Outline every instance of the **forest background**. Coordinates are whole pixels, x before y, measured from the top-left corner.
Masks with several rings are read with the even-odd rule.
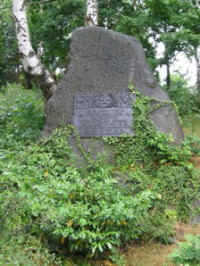
[[[101,0],[99,3],[99,25],[114,30],[137,37],[142,43],[146,53],[149,62],[154,70],[159,66],[165,66],[167,71],[166,83],[169,89],[171,77],[170,69],[178,52],[182,52],[190,58],[194,56],[197,62],[197,69],[199,69],[198,65],[199,29],[199,12],[198,1],[186,0],[165,0],[161,1],[121,0],[117,1]],[[28,7],[28,18],[32,43],[35,51],[42,55],[42,61],[47,68],[52,72],[59,68],[66,67],[69,49],[70,35],[75,28],[85,25],[86,2],[82,0],[66,1],[32,1],[34,0],[25,2]],[[12,2],[8,0],[2,0],[0,6],[0,14],[1,18],[0,27],[1,32],[0,47],[1,60],[0,64],[1,84],[14,80],[19,78],[22,67],[18,50],[13,17],[12,12]],[[164,52],[162,57],[156,58],[157,50],[161,43],[164,47]],[[199,77],[197,80],[197,88],[199,81]]]

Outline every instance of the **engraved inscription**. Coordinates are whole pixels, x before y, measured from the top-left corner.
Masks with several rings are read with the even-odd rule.
[[[124,92],[112,93],[114,92],[108,93],[104,93],[97,92],[93,93],[78,93],[75,97],[75,110],[79,109],[98,108],[104,108],[119,107],[119,108],[123,107],[127,108],[128,107],[132,108],[132,104],[135,99],[135,95],[131,93]]]
[[[112,92],[108,93],[97,93],[79,93],[75,96],[74,103],[74,113],[73,122],[78,130],[81,137],[115,136],[119,136],[125,134],[132,135],[133,133],[132,104],[136,97],[133,94],[125,92],[115,93]]]

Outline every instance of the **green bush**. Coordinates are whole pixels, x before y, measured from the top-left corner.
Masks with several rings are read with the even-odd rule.
[[[1,136],[0,141],[0,147],[8,148],[10,145],[13,146],[15,142],[31,140],[32,141],[38,137],[41,129],[44,123],[44,118],[43,103],[42,98],[39,92],[35,89],[34,91],[28,90],[23,89],[21,86],[13,84],[8,84],[8,86],[3,88],[0,94],[0,103],[1,101],[0,110],[0,132]]]
[[[174,251],[170,256],[169,259],[178,265],[191,266],[200,266],[200,235],[196,236],[192,235],[188,235],[186,238],[187,240],[186,242],[180,243],[179,248]]]
[[[1,218],[8,222],[8,218],[3,216],[5,209],[8,216],[11,217],[14,210],[15,214],[15,219],[11,221],[17,224],[21,224],[22,228],[28,224],[31,231],[37,234],[43,232],[51,238],[64,241],[67,247],[72,251],[77,251],[92,255],[134,239],[137,239],[149,230],[145,225],[148,221],[151,215],[151,210],[156,201],[159,200],[157,194],[148,190],[144,190],[133,197],[133,194],[119,185],[117,180],[112,177],[112,173],[109,167],[103,167],[98,164],[93,166],[84,173],[71,166],[70,156],[71,152],[67,145],[67,138],[66,130],[62,131],[57,130],[52,137],[47,140],[41,141],[39,145],[31,145],[13,157],[9,165],[1,164],[2,170],[0,184],[2,188],[0,199],[0,210]]]
[[[25,266],[51,266],[62,265],[60,261],[56,259],[54,254],[50,254],[50,253],[45,245],[40,242],[36,237],[30,235],[24,234],[19,234],[16,236],[10,236],[10,238],[5,241],[0,240],[0,265],[5,266],[11,266],[15,265],[20,266],[24,265]]]
[[[93,256],[97,255],[101,252],[125,244],[132,240],[151,239],[158,239],[168,243],[173,233],[172,226],[177,219],[186,219],[191,212],[193,202],[199,195],[199,175],[188,160],[195,154],[199,154],[199,139],[188,139],[179,146],[175,146],[171,137],[156,131],[148,117],[151,104],[150,99],[137,94],[137,99],[134,105],[135,123],[135,136],[116,138],[104,138],[105,142],[112,146],[114,153],[113,163],[99,160],[94,163],[89,162],[87,168],[79,169],[73,166],[75,158],[68,144],[68,139],[72,129],[70,127],[54,131],[50,138],[36,141],[44,119],[42,99],[36,91],[30,92],[10,85],[0,95],[3,103],[0,109],[1,132],[0,141],[0,235],[7,231],[10,236],[31,235],[37,239],[41,234],[54,246],[54,250],[62,249],[66,252],[77,252]],[[31,108],[25,106],[32,102]],[[4,245],[0,242],[1,250]]]
[[[190,136],[186,136],[184,141],[184,145],[188,147],[190,147],[190,148],[192,155],[198,155],[199,157],[200,153],[200,138],[195,136],[189,135]]]
[[[149,118],[152,109],[156,107],[156,104],[154,100],[143,96],[136,92],[136,100],[133,107],[135,116],[134,119],[135,135],[134,137],[112,138],[107,138],[105,141],[114,147],[117,164],[117,169],[126,173],[124,176],[124,183],[135,193],[149,188],[160,195],[162,199],[159,203],[161,209],[173,209],[177,214],[177,219],[187,220],[193,208],[194,199],[199,197],[199,179],[198,181],[199,172],[195,170],[190,160],[191,157],[199,153],[199,139],[195,138],[186,138],[183,142],[178,145],[174,145],[174,138],[156,130],[155,126]],[[170,102],[164,102],[163,105],[170,105]]]
[[[199,112],[199,105],[197,97],[194,91],[193,93],[187,84],[187,83],[181,75],[173,75],[172,78],[170,88],[171,89],[167,90],[169,96],[171,100],[173,100],[177,106],[179,111],[179,113],[183,118],[183,116],[192,114],[194,112]]]

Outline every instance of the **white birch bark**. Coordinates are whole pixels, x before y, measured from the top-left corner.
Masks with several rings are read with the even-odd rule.
[[[98,0],[85,0],[87,1],[86,4],[86,26],[98,26]]]
[[[43,66],[40,59],[33,49],[31,42],[30,37],[27,18],[26,6],[25,1],[27,0],[13,0],[13,13],[15,21],[16,27],[16,33],[18,44],[19,51],[21,56],[24,69],[26,72],[37,78],[39,82],[45,98],[48,99],[52,96],[56,88],[55,80],[52,76],[50,72]]]

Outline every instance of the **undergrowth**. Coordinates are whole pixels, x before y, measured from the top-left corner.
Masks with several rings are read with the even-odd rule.
[[[154,192],[159,193],[161,199],[158,205],[165,207],[167,211],[174,212],[174,215],[180,219],[187,220],[192,211],[194,199],[198,197],[199,189],[199,172],[193,166],[191,159],[194,156],[199,155],[200,147],[199,138],[190,136],[186,137],[184,141],[177,145],[176,145],[172,135],[167,135],[157,130],[150,118],[151,113],[155,106],[151,103],[155,100],[143,96],[136,92],[137,96],[137,99],[133,106],[135,137],[116,138],[110,137],[104,140],[115,148],[115,153],[118,170],[125,173],[124,178],[125,183],[130,185],[131,189],[135,192],[141,191],[148,188]],[[171,103],[164,102],[164,105],[171,105]]]
[[[26,91],[16,86],[10,85],[0,93],[1,102],[0,113],[0,176],[0,233],[2,241],[0,241],[0,262],[4,265],[11,265],[9,260],[15,260],[24,265],[32,265],[32,260],[36,265],[40,265],[39,258],[45,262],[41,265],[51,265],[62,264],[54,257],[66,256],[73,253],[82,255],[86,257],[97,257],[101,254],[115,254],[116,247],[125,246],[132,241],[150,240],[155,239],[167,243],[173,241],[173,226],[176,221],[189,219],[193,209],[193,202],[199,195],[199,174],[194,168],[191,162],[191,158],[199,153],[199,139],[189,138],[176,147],[173,142],[173,138],[157,131],[149,118],[153,106],[150,99],[137,93],[134,108],[135,137],[104,138],[105,142],[114,150],[115,157],[112,163],[99,160],[80,169],[75,167],[72,151],[67,141],[71,133],[71,127],[58,129],[47,139],[36,140],[44,123],[43,105],[37,91]],[[14,259],[10,255],[15,248],[16,255]],[[7,245],[11,240],[13,236],[12,245]],[[26,264],[29,259],[31,264]],[[20,243],[17,239],[22,239]]]
[[[0,97],[0,144],[0,148],[9,148],[15,147],[14,143],[16,146],[18,142],[22,142],[33,141],[40,135],[40,131],[43,126],[44,122],[44,110],[41,94],[36,88],[32,91],[33,90],[24,90],[21,86],[14,84],[8,84],[7,87],[1,88]]]
[[[177,265],[194,266],[200,266],[200,235],[195,236],[193,235],[187,235],[186,240],[185,242],[180,243],[178,248],[174,250],[174,251],[169,257],[169,259]]]

